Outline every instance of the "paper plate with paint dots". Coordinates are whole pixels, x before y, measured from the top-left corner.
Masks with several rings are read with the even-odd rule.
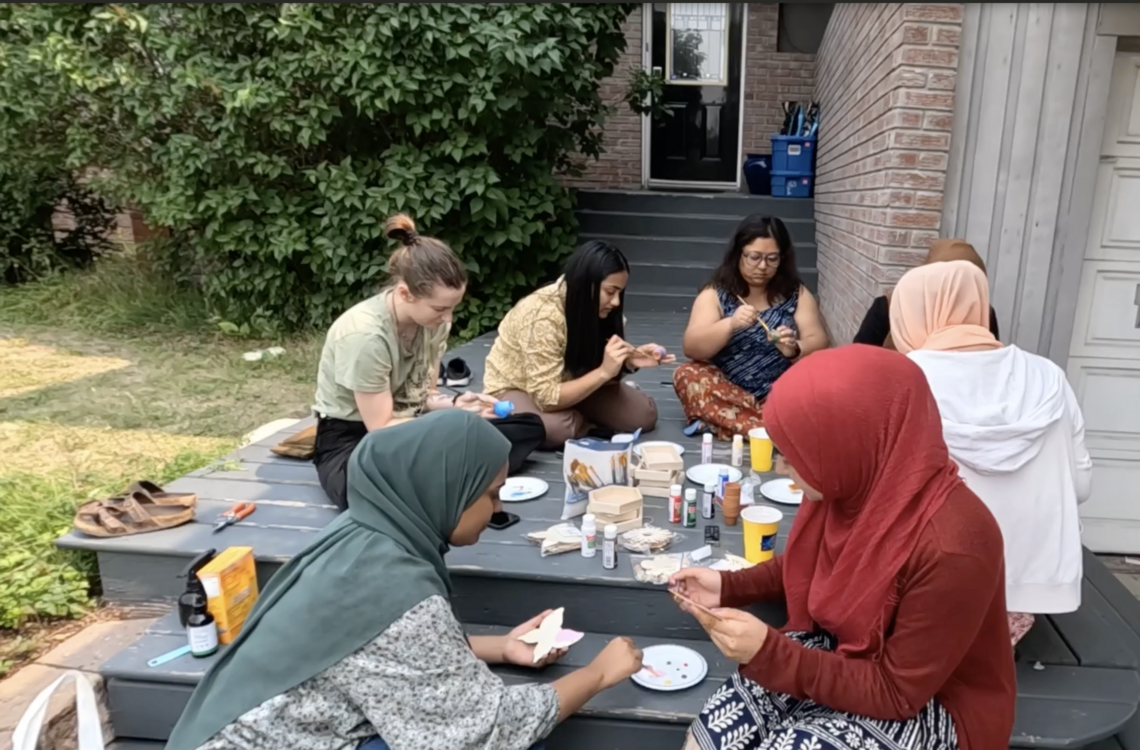
[[[707,677],[708,667],[706,660],[697,652],[689,648],[672,644],[662,644],[648,647],[643,650],[643,669],[630,678],[637,684],[648,689],[667,692],[685,690],[700,684]]]

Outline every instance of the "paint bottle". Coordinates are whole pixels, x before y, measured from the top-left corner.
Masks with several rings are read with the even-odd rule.
[[[670,517],[670,522],[674,524],[681,524],[683,517],[682,485],[675,484],[670,487],[670,497],[669,501]]]
[[[692,488],[687,488],[685,492],[683,507],[683,526],[686,528],[696,528],[697,509],[696,490]]]
[[[216,622],[207,607],[207,599],[205,595],[195,593],[186,597],[190,608],[190,613],[187,619],[186,629],[191,655],[196,658],[202,658],[210,656],[217,652],[219,643]]]
[[[731,455],[731,465],[735,467],[741,467],[743,460],[743,435],[734,435],[733,437]]]
[[[709,520],[714,519],[714,498],[717,492],[717,485],[713,484],[706,484],[703,489],[702,500],[701,514],[704,519]]]
[[[604,529],[603,552],[603,567],[608,570],[612,570],[616,569],[617,563],[617,527],[613,524],[609,524]]]
[[[713,436],[707,433],[702,436],[701,455],[701,464],[707,464],[712,463],[713,459]]]
[[[723,501],[724,497],[724,488],[729,480],[729,473],[728,468],[723,468],[719,471],[717,489],[717,497]]]
[[[583,557],[590,558],[596,556],[596,519],[594,514],[586,514],[583,518],[581,529],[581,553]]]

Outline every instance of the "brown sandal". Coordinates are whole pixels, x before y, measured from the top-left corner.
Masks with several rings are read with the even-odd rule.
[[[77,510],[74,522],[75,528],[85,534],[96,537],[116,537],[150,532],[175,527],[194,519],[195,500],[187,506],[155,503],[146,493],[134,492],[130,494],[86,503]]]
[[[166,505],[186,507],[193,507],[196,503],[197,497],[196,493],[176,493],[168,492],[153,482],[142,480],[131,485],[126,492],[128,496],[138,493],[145,495],[150,501],[157,505]]]
[[[271,449],[273,453],[281,456],[306,460],[311,459],[315,451],[316,425],[304,429],[282,441]]]

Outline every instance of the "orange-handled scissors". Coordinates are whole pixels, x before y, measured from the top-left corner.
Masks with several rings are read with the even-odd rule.
[[[229,510],[221,514],[216,521],[212,533],[218,533],[223,529],[251,515],[256,509],[256,505],[251,502],[245,502],[244,501],[236,504]]]

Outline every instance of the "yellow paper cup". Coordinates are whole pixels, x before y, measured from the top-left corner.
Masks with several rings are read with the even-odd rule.
[[[751,563],[761,563],[771,559],[775,556],[777,535],[779,524],[783,518],[783,513],[776,509],[766,506],[750,505],[741,510],[741,518],[743,522],[744,552],[745,558]]]
[[[765,428],[756,428],[748,432],[750,448],[751,469],[756,472],[770,472],[773,468],[773,444]]]

